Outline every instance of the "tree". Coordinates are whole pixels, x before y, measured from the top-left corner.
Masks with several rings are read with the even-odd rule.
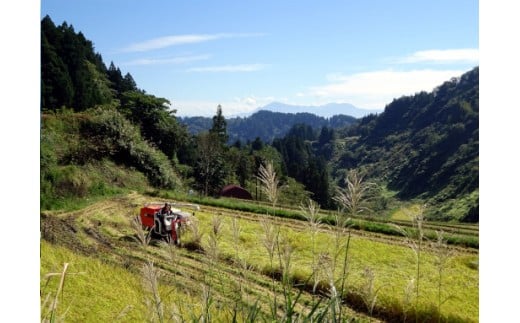
[[[216,114],[213,118],[213,123],[209,133],[211,133],[215,134],[218,138],[219,143],[223,146],[226,145],[227,141],[229,137],[227,133],[227,124],[225,119],[223,115],[222,114],[222,109],[221,105],[218,105]]]
[[[252,170],[251,169],[251,163],[252,165],[250,158],[244,153],[240,153],[240,155],[237,168],[236,170],[236,174],[239,182],[242,187],[246,187],[246,183],[250,176]]]
[[[200,134],[197,138],[197,145],[198,159],[196,164],[194,173],[198,188],[202,191],[205,196],[217,194],[223,185],[227,174],[222,146],[218,144],[220,139],[216,133],[208,132]]]
[[[117,69],[113,62],[111,62],[107,72],[108,79],[112,82],[112,87],[117,91],[118,95],[122,93],[124,91],[120,90],[122,89],[123,77],[121,71],[117,66]]]
[[[86,65],[88,73],[89,73],[88,80],[86,84],[87,87],[85,93],[86,91],[92,101],[85,106],[93,106],[97,104],[102,104],[109,103],[114,97],[112,90],[110,87],[110,82],[107,77],[105,73],[101,73],[97,68],[95,64],[87,60],[83,63]]]
[[[252,142],[251,147],[252,150],[257,151],[261,150],[263,147],[263,143],[260,137],[256,137],[254,141]]]
[[[73,85],[65,65],[61,59],[58,56],[53,46],[48,41],[42,29],[41,40],[41,57],[42,61],[41,68],[41,106],[42,110],[49,110],[58,108],[62,106],[66,106],[71,107],[73,102],[74,92]]]
[[[41,20],[41,54],[42,61],[41,68],[42,76],[41,80],[42,92],[42,108],[45,110],[58,108],[62,106],[68,106],[77,111],[85,110],[96,105],[108,103],[113,99],[113,88],[108,79],[108,72],[100,54],[94,52],[93,43],[85,38],[81,32],[76,33],[73,27],[65,22],[57,28],[48,15]]]
[[[188,134],[186,128],[180,126],[174,115],[175,110],[170,110],[169,106],[170,102],[166,99],[135,91],[128,91],[121,95],[121,109],[127,118],[140,127],[143,137],[152,142],[171,159],[173,158],[180,148],[188,139]]]
[[[132,91],[137,91],[138,89],[136,83],[130,73],[127,73],[124,77],[121,84],[121,92]]]
[[[318,140],[318,154],[322,156],[327,159],[331,159],[332,155],[333,155],[334,149],[335,132],[333,128],[323,127],[322,127]]]
[[[309,164],[307,168],[304,173],[305,175],[303,181],[307,190],[311,191],[313,194],[313,199],[317,202],[324,207],[329,208],[331,207],[330,181],[328,172],[326,162],[323,158],[314,157],[309,160]]]

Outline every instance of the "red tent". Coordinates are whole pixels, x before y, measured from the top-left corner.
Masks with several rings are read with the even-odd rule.
[[[225,197],[230,197],[235,198],[252,200],[253,198],[251,194],[245,189],[237,185],[227,185],[221,190],[220,195],[220,196]]]

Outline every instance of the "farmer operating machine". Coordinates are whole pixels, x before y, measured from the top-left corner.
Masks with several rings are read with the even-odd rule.
[[[189,204],[185,204],[162,202],[146,203],[140,210],[140,219],[144,229],[148,231],[152,238],[163,239],[170,244],[172,242],[178,245],[180,244],[181,229],[183,225],[185,226],[190,224],[190,217],[195,215],[195,212],[190,213],[181,210],[176,207],[189,207],[195,210],[200,210],[199,205]],[[172,208],[173,205],[176,208]]]

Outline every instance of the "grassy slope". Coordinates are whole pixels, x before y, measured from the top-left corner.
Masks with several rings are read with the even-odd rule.
[[[217,306],[233,307],[233,296],[242,285],[242,301],[252,304],[259,299],[264,312],[268,312],[270,278],[262,274],[270,267],[267,254],[262,245],[263,231],[258,219],[266,216],[203,207],[196,217],[203,235],[202,247],[208,251],[212,218],[219,213],[222,220],[222,233],[217,244],[221,261],[212,264],[206,254],[184,248],[174,249],[173,255],[168,247],[154,246],[144,249],[131,239],[133,232],[128,221],[144,202],[154,199],[136,194],[96,203],[75,212],[42,215],[42,236],[53,244],[42,241],[41,261],[43,274],[60,271],[64,261],[71,263],[70,272],[86,271],[86,275],[68,276],[60,311],[70,306],[67,316],[70,320],[93,321],[98,319],[111,320],[128,306],[124,321],[139,321],[151,315],[144,303],[147,294],[143,289],[139,273],[146,259],[154,261],[163,274],[161,281],[162,293],[167,310],[189,318],[198,317],[203,307],[202,294],[204,282],[213,287],[215,299],[212,309],[213,313],[223,319],[231,312],[217,311]],[[364,283],[363,272],[369,266],[376,274],[376,286],[382,286],[378,299],[376,310],[383,311],[393,308],[398,310],[407,282],[414,274],[414,255],[399,239],[383,239],[375,235],[355,234],[351,241],[348,282],[351,287],[351,292],[360,291]],[[451,317],[472,321],[478,321],[478,271],[473,265],[479,261],[476,253],[459,250],[449,263],[445,272],[443,297],[452,296],[441,308],[445,317]],[[280,219],[275,219],[280,225],[281,235],[292,248],[292,274],[295,279],[305,280],[311,272],[312,246],[304,222]],[[431,252],[426,252],[421,273],[421,306],[426,312],[436,301],[436,276]],[[322,230],[317,236],[316,255],[331,252],[334,246],[332,231]],[[238,216],[241,230],[238,246],[232,237],[231,219]],[[246,261],[251,269],[243,271],[236,263]],[[187,233],[184,238],[187,247],[192,239]],[[45,293],[54,290],[51,284],[44,289]],[[307,294],[301,299],[310,302],[311,295]],[[86,311],[85,308],[95,308],[97,311]],[[175,299],[190,299],[187,303]]]

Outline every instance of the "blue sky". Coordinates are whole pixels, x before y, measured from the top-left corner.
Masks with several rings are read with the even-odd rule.
[[[518,246],[518,217],[511,216],[517,208],[519,175],[517,150],[518,142],[518,83],[520,50],[515,41],[518,37],[518,3],[510,0],[452,1],[367,1],[319,2],[319,6],[312,7],[313,2],[264,1],[244,6],[241,2],[191,1],[176,1],[177,6],[169,7],[174,1],[151,1],[139,8],[144,1],[78,0],[47,1],[27,0],[23,1],[0,1],[0,21],[3,49],[0,53],[0,82],[3,86],[0,125],[2,150],[14,157],[0,159],[0,177],[7,188],[1,196],[12,205],[24,205],[24,212],[30,216],[39,214],[39,185],[35,185],[40,175],[40,56],[39,21],[47,12],[57,25],[66,20],[91,39],[107,64],[111,61],[134,76],[140,87],[151,93],[169,98],[181,115],[197,111],[212,114],[220,102],[225,111],[242,108],[242,112],[271,98],[292,103],[348,102],[367,108],[372,98],[380,98],[383,106],[394,97],[414,93],[392,76],[405,76],[414,71],[421,75],[404,79],[413,84],[420,84],[431,71],[449,71],[465,71],[480,64],[479,170],[481,223],[480,228],[480,317],[487,322],[506,322],[517,316],[517,300],[511,293],[519,289],[518,267],[510,249]],[[14,248],[3,248],[3,259],[15,260],[16,266],[6,266],[0,280],[7,302],[3,316],[14,321],[38,321],[40,304],[39,221],[26,221],[27,237]],[[223,37],[210,41],[173,46],[153,51],[123,53],[122,49],[160,37],[190,35],[256,34],[256,37]],[[429,56],[421,51],[462,49],[473,50],[479,48],[480,63],[459,59],[450,63],[440,60],[442,53],[448,58],[458,52],[430,52]],[[142,65],[121,64],[141,59],[170,59],[201,55],[198,61]],[[320,87],[337,86],[336,96],[320,97],[303,96]],[[20,240],[17,230],[6,230],[0,238],[5,246]],[[194,68],[220,67],[235,66],[235,72],[208,72],[188,72]],[[371,95],[358,95],[358,102],[352,95],[352,81]],[[351,85],[344,90],[341,79],[351,77]],[[238,72],[241,66],[253,65],[249,72]],[[389,93],[393,87],[404,89],[395,93],[385,94],[385,86]],[[440,82],[420,87],[429,90]],[[178,7],[179,3],[192,4]]]
[[[366,109],[382,108],[394,98],[424,90],[429,91],[449,78],[457,76],[478,65],[479,16],[478,1],[459,0],[413,1],[208,1],[173,1],[97,0],[81,1],[41,0],[41,18],[48,14],[57,25],[66,21],[92,41],[108,66],[112,60],[124,73],[130,72],[140,87],[149,93],[169,99],[179,115],[212,115],[220,103],[226,116],[247,112],[274,101],[292,104],[317,105],[333,102],[347,102]]]

